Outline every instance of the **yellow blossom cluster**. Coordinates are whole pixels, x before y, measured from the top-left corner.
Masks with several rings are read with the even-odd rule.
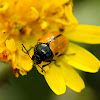
[[[74,16],[72,10],[73,4],[71,0],[20,0],[0,0],[0,60],[2,61],[11,63],[15,76],[18,77],[20,72],[21,75],[25,75],[31,70],[33,66],[33,62],[28,55],[23,52],[22,49],[22,43],[24,44],[27,49],[36,45],[37,41],[46,34],[50,32],[61,32],[69,40],[85,43],[95,44],[99,44],[100,42],[100,27],[98,26],[79,25],[78,22]],[[94,73],[98,71],[100,66],[100,63],[98,59],[93,55],[89,52],[83,48],[77,45],[70,42],[67,51],[65,51],[65,55],[57,59],[57,64],[61,67],[57,67],[54,63],[52,63],[48,66],[45,67],[46,73],[42,73],[40,67],[36,66],[36,67],[41,74],[43,74],[47,82],[52,90],[58,95],[65,93],[66,89],[66,85],[76,92],[80,92],[85,86],[83,81],[76,71],[75,71],[73,67],[88,72]],[[34,54],[33,50],[30,51],[30,57]],[[75,55],[73,55],[69,56],[69,55],[75,53]]]

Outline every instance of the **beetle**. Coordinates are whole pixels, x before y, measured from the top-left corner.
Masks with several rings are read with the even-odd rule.
[[[29,57],[33,60],[34,64],[34,65],[38,65],[42,70],[43,73],[43,71],[46,72],[43,70],[43,66],[44,67],[48,65],[53,61],[57,61],[53,59],[55,58],[54,57],[60,56],[64,51],[68,45],[69,42],[68,41],[64,35],[63,35],[59,32],[50,32],[52,33],[48,33],[42,37],[42,38],[38,40],[37,44],[34,46],[36,47],[31,47],[28,51],[22,43],[22,47],[23,46],[22,51],[30,56],[29,53],[29,51],[33,48],[34,48],[34,55],[31,57]],[[43,62],[48,62],[48,63],[44,65],[43,64],[41,68],[39,65],[40,64]],[[26,53],[23,49],[23,47],[26,51]]]

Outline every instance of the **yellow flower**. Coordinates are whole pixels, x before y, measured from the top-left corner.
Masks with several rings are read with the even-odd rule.
[[[78,22],[74,16],[72,12],[72,7],[73,5],[71,0],[20,0],[0,0],[0,58],[2,61],[11,63],[15,76],[18,77],[20,72],[21,75],[26,75],[28,71],[32,70],[33,62],[29,56],[22,51],[22,43],[24,44],[27,49],[36,45],[37,41],[47,33],[52,32],[60,32],[65,35],[68,40],[70,40],[78,42],[94,44],[99,44],[100,42],[100,27],[98,26],[79,25]],[[43,74],[46,80],[50,87],[53,91],[55,93],[58,95],[65,93],[66,89],[66,85],[76,92],[80,92],[81,90],[85,88],[84,82],[78,74],[73,68],[74,67],[80,70],[93,73],[97,72],[99,70],[100,64],[99,60],[93,55],[89,52],[83,48],[77,45],[70,42],[69,43],[68,49],[65,51],[65,55],[62,56],[57,58],[57,62],[55,63],[59,66],[56,66],[53,62],[49,65],[45,67],[44,68],[45,72],[41,72],[41,68],[37,65],[36,67],[41,74]],[[31,57],[34,53],[33,50],[29,51]],[[44,64],[42,63],[41,62],[40,66]],[[71,55],[71,54],[75,54],[76,55]]]

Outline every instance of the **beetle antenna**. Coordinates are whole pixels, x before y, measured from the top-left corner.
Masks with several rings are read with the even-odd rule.
[[[41,69],[43,73],[43,71],[46,73],[44,69],[37,64]]]
[[[26,49],[26,47],[24,46],[24,44],[22,44],[23,47],[22,47],[22,50],[24,53],[28,54],[31,59],[30,55],[29,55],[29,51]],[[25,51],[23,50],[24,47]],[[25,51],[27,51],[25,52]]]

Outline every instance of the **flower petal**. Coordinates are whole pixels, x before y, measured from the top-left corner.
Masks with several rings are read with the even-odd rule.
[[[23,75],[27,75],[27,72],[31,70],[32,68],[32,60],[26,55],[23,56],[19,55],[15,55],[13,52],[11,62],[13,70],[14,73],[17,78],[19,76],[19,72],[23,77]]]
[[[1,30],[1,27],[0,29],[0,45],[2,43],[7,39],[8,35],[9,34],[5,33],[5,30]]]
[[[31,70],[33,66],[32,67],[33,63],[32,60],[27,56],[23,56],[19,57],[19,63],[20,67],[22,67],[26,72],[27,70],[27,72]]]
[[[42,62],[41,64],[35,65],[35,66],[40,74],[44,75],[49,69],[49,66],[47,66],[43,67],[43,71],[44,70],[42,73],[42,69],[41,69],[43,65],[46,65],[48,63],[46,62]],[[40,69],[40,67],[41,67],[41,68]],[[44,71],[45,71],[45,72],[44,73]]]
[[[58,95],[65,93],[66,89],[65,83],[63,78],[61,74],[60,75],[60,71],[58,67],[53,64],[53,65],[49,67],[51,67],[49,71],[47,72],[46,73],[44,76],[48,84],[53,91],[54,92]]]
[[[67,49],[66,54],[64,58],[66,61],[67,59],[67,63],[72,66],[78,69],[88,72],[92,72],[93,73],[98,71],[100,66],[100,61],[93,55],[89,52],[83,48],[79,46],[72,43],[70,43],[69,46],[68,51]]]
[[[72,2],[66,6],[65,7],[65,15],[70,22],[74,24],[78,24],[78,22],[76,18],[74,16],[72,10]]]
[[[6,46],[8,50],[12,52],[16,51],[16,45],[14,39],[13,39],[8,40],[7,38],[6,42]]]
[[[8,3],[6,1],[2,6],[4,7],[0,7],[0,13],[2,13],[8,9]]]
[[[47,1],[47,3],[58,5],[63,5],[65,3],[69,2],[71,0],[49,0],[51,1]]]
[[[28,15],[28,18],[32,19],[32,21],[34,21],[38,19],[39,17],[39,13],[36,8],[32,7],[31,6],[31,11]]]
[[[86,87],[85,86],[85,85],[82,79],[79,75],[72,67],[67,64],[65,63],[67,62],[60,62],[59,66],[60,64],[60,67],[59,67],[64,79],[67,86],[73,90],[77,92],[79,92]]]
[[[100,27],[99,26],[95,26],[83,25],[77,25],[74,29],[70,31],[66,34],[66,32],[65,35],[66,35],[68,39],[73,41],[86,43],[93,44],[100,44]],[[66,31],[65,32],[68,30],[66,28]]]

